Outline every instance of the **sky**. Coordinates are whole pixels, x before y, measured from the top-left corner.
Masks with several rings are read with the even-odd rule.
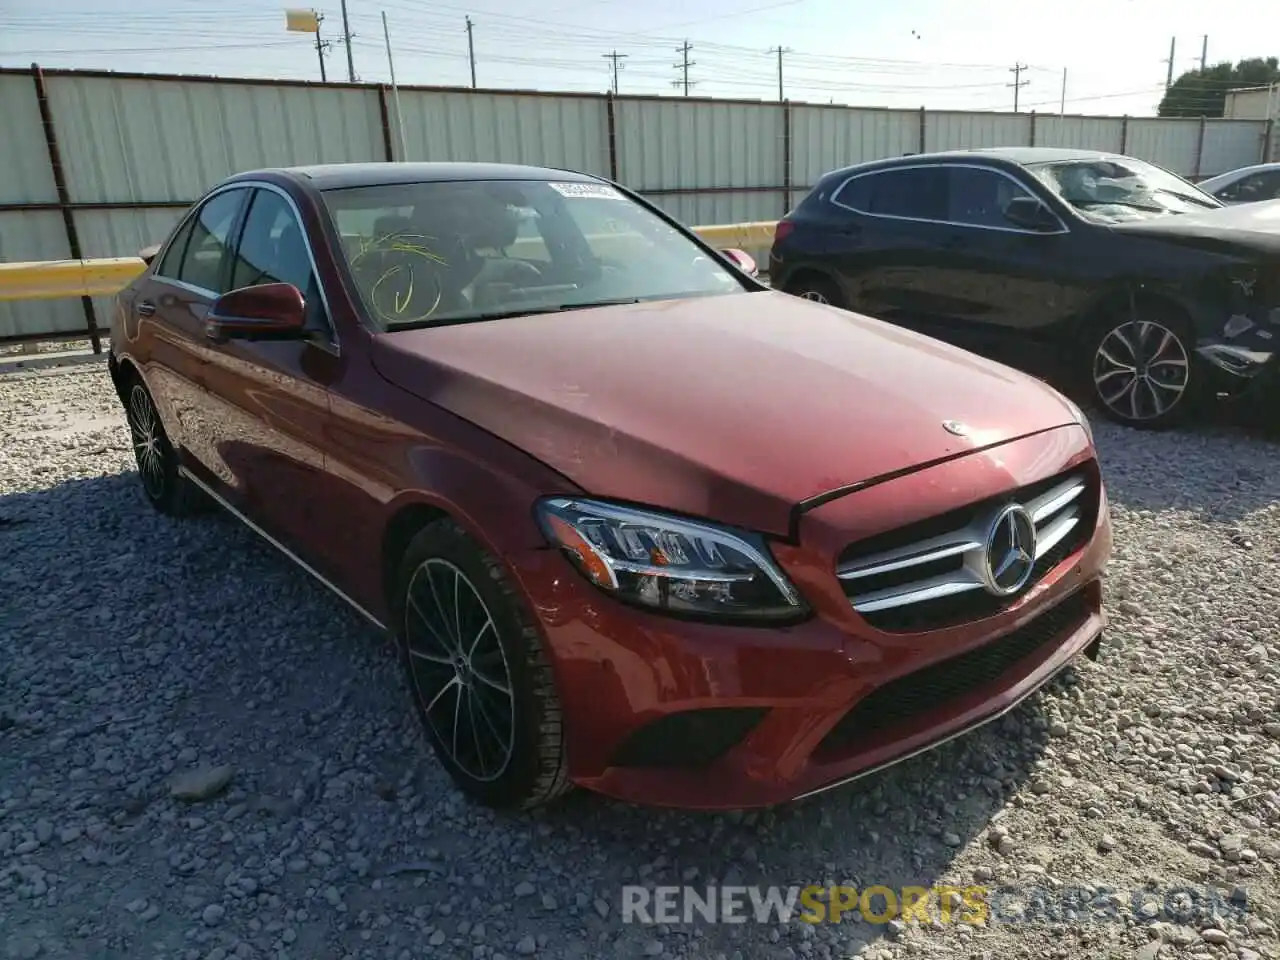
[[[472,20],[477,84],[483,88],[602,91],[611,85],[609,53],[624,55],[618,75],[619,93],[683,95],[680,47],[687,42],[691,96],[777,100],[779,46],[785,95],[793,101],[915,108],[1009,111],[1016,91],[1021,111],[1153,115],[1165,85],[1171,40],[1176,40],[1174,75],[1198,66],[1206,33],[1208,63],[1280,54],[1280,5],[1271,0],[892,0],[550,0],[535,5],[503,0],[348,0],[352,61],[359,81],[390,81],[381,15],[387,18],[398,83],[470,87],[466,17]],[[97,68],[128,71],[319,80],[320,68],[313,36],[285,31],[285,7],[307,7],[322,13],[321,40],[331,41],[324,59],[329,81],[346,81],[348,68],[339,0],[0,0],[0,65]]]

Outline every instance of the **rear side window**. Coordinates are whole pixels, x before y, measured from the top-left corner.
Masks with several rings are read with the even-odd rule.
[[[838,204],[863,212],[892,217],[945,221],[948,211],[948,170],[940,167],[916,167],[890,170],[860,176],[847,182],[834,199]]]
[[[240,189],[226,191],[215,196],[205,203],[193,221],[192,232],[183,257],[177,278],[183,282],[219,295],[229,289],[225,279],[229,272],[231,256],[232,230],[237,220],[237,215],[247,191]]]
[[[177,280],[182,258],[196,220],[192,218],[183,223],[166,250],[163,258],[155,270],[155,275]]]
[[[894,170],[875,175],[870,196],[870,212],[884,215],[919,219],[942,220],[946,218],[948,202],[948,170],[937,167],[921,167],[912,169]]]

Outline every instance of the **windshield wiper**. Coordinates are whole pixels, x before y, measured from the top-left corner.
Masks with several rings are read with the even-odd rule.
[[[1156,188],[1156,192],[1167,194],[1185,202],[1198,205],[1207,208],[1216,209],[1217,205],[1210,202],[1205,198],[1200,198],[1187,194],[1165,188]]]
[[[1146,212],[1157,213],[1177,213],[1162,206],[1145,205],[1126,200],[1083,200],[1074,203],[1077,207],[1098,206],[1116,206],[1134,209]]]
[[[554,305],[486,312],[455,317],[433,318],[387,326],[387,332],[506,319],[547,314],[600,307],[635,304],[641,302],[641,298],[620,298],[616,299],[567,303]]]

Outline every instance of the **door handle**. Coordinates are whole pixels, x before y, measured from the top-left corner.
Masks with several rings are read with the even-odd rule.
[[[139,303],[137,307],[137,312],[139,316],[146,317],[153,316],[156,310],[155,304],[150,301],[144,300]]]

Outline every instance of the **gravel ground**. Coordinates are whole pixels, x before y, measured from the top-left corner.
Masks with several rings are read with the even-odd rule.
[[[174,524],[143,503],[119,410],[101,362],[0,377],[0,957],[154,958],[685,957],[1142,957],[1280,958],[1280,638],[1276,448],[1235,431],[1149,435],[1096,425],[1116,523],[1117,551],[1107,585],[1112,622],[1100,664],[1084,664],[1003,721],[857,786],[764,814],[709,816],[638,809],[581,794],[538,816],[503,816],[470,806],[451,788],[424,746],[390,646],[340,602],[230,519],[216,515]],[[1028,917],[1006,905],[981,927],[960,923],[623,924],[622,884],[981,884],[1022,898]],[[1216,907],[1168,890],[1220,888]],[[1092,902],[1070,913],[1062,905],[1073,887]]]

